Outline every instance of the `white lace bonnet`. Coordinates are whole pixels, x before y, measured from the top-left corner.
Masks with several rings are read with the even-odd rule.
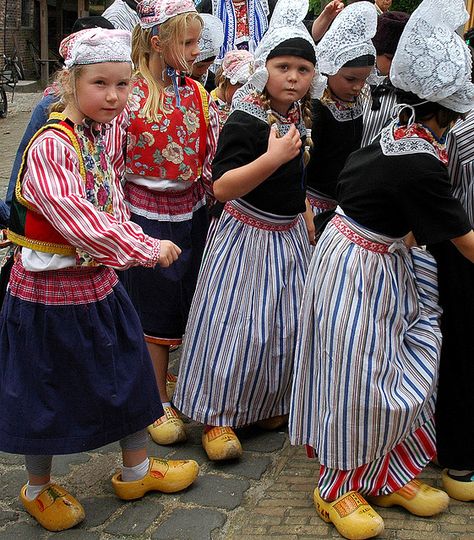
[[[362,1],[347,5],[337,16],[330,27],[316,47],[318,65],[321,72],[326,75],[334,75],[348,62],[362,56],[369,55],[376,56],[376,51],[372,41],[377,29],[377,14],[374,4],[367,1]]]
[[[212,15],[204,13],[199,15],[203,21],[203,27],[199,42],[199,46],[200,52],[195,61],[196,62],[200,62],[209,58],[218,56],[221,48],[224,42],[224,34],[223,23],[219,18]]]
[[[221,66],[224,77],[228,79],[232,85],[239,84],[245,84],[248,80],[253,72],[254,56],[252,53],[246,50],[240,50],[236,49],[227,52],[224,57]]]
[[[309,0],[278,0],[276,5],[267,31],[260,42],[254,54],[255,55],[254,72],[247,83],[257,91],[262,92],[268,80],[268,72],[265,66],[267,58],[271,51],[286,40],[294,38],[301,38],[309,42],[316,52],[314,41],[303,23],[304,17],[306,16],[309,6]],[[315,73],[312,84],[311,97],[315,98],[319,98],[322,94],[326,85],[326,79],[320,75],[316,65]]]
[[[108,62],[126,62],[131,63],[131,36],[130,32],[119,29],[89,28],[71,34],[61,41],[59,48],[59,52],[64,60],[64,64],[66,68],[70,68],[75,65],[84,65]]]
[[[468,15],[463,0],[424,0],[411,16],[403,32],[393,59],[389,78],[395,87],[415,94],[422,99],[438,103],[456,112],[465,113],[474,108],[474,86],[471,81],[472,60],[468,47],[455,30],[467,21]]]

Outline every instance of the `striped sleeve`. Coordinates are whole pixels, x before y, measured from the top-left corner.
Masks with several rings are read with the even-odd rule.
[[[219,117],[217,105],[212,99],[209,99],[209,123],[207,132],[206,149],[206,155],[202,170],[202,181],[207,193],[213,196],[212,177],[212,162],[216,152],[218,139],[220,130],[219,125]]]
[[[114,216],[96,209],[86,198],[84,182],[79,172],[79,159],[67,136],[60,132],[48,131],[38,137],[29,152],[27,160],[27,170],[23,185],[23,195],[53,226],[61,234],[74,246],[88,253],[98,262],[111,267],[122,269],[137,265],[153,266],[159,261],[160,241],[145,235],[140,227],[129,221],[121,222]],[[114,189],[114,198],[117,193]]]

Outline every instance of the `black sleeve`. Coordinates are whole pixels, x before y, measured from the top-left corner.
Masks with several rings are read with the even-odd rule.
[[[203,13],[212,14],[212,5],[211,0],[201,0],[201,1],[197,3],[196,8],[199,13]]]
[[[256,119],[249,115],[240,111],[235,111],[230,115],[225,124],[219,137],[217,150],[212,164],[213,180],[219,179],[225,172],[242,166],[252,162],[264,152],[267,147],[267,142],[270,127],[265,123]]]
[[[407,222],[411,224],[413,232],[418,243],[422,245],[437,243],[464,235],[471,230],[469,219],[461,203],[453,196],[447,168],[433,156],[423,156],[423,160],[418,154],[416,161],[412,159],[412,169],[413,173],[406,185],[406,196],[402,201]]]

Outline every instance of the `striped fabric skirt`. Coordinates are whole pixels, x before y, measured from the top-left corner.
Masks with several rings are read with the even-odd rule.
[[[227,203],[211,241],[207,244],[184,339],[178,383],[174,397],[174,405],[189,417],[206,424],[237,427],[289,412],[289,406],[298,317],[309,257],[309,242],[303,217],[288,218],[262,212],[239,200]]]
[[[432,420],[433,415],[441,337],[439,326],[440,310],[437,297],[436,263],[430,254],[418,248],[408,250],[402,241],[373,233],[338,214],[333,218],[321,236],[310,264],[302,303],[290,416],[290,437],[292,444],[306,444],[314,448],[322,464],[329,469],[349,471],[379,459],[387,454]],[[432,456],[426,449],[418,463],[427,463]]]
[[[337,201],[334,200],[323,195],[308,187],[307,188],[307,198],[310,204],[312,209],[315,216],[323,212],[330,210],[334,210],[337,206]]]

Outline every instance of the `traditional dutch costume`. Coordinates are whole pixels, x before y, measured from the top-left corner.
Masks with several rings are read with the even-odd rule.
[[[299,306],[309,253],[309,243],[304,220],[301,214],[305,211],[305,178],[302,154],[285,164],[248,194],[227,203],[213,236],[207,245],[186,331],[177,386],[174,400],[178,409],[188,416],[210,426],[238,427],[288,413]],[[312,52],[314,61],[314,47],[306,30],[295,27],[294,14],[286,12],[286,3],[280,2],[277,6],[269,30],[256,52],[256,71],[247,84],[237,92],[233,102],[233,110],[222,131],[213,165],[213,177],[216,181],[227,172],[252,162],[267,151],[269,133],[268,110],[262,103],[261,93],[269,79],[265,64],[269,54],[294,36]],[[299,104],[295,102],[285,118],[272,111],[276,118],[276,126],[280,135],[286,134],[292,124],[296,125],[304,141],[306,133]],[[204,442],[210,459],[226,459],[229,455],[213,458]],[[215,437],[225,432],[213,427]],[[303,3],[294,11],[303,11]]]
[[[308,199],[315,214],[334,209],[337,205],[336,198],[337,179],[350,153],[360,148],[363,125],[363,107],[367,97],[364,91],[352,102],[346,102],[334,95],[328,86],[321,98],[313,101],[313,118],[312,137],[314,145],[311,151],[311,157],[308,167]],[[375,49],[370,39],[375,35],[377,20],[374,6],[367,2],[356,2],[341,11],[317,46],[318,67],[324,75],[336,75],[341,68],[348,66],[356,66],[359,59],[369,60],[375,63]]]
[[[383,130],[378,142],[351,154],[339,178],[337,193],[339,208],[318,242],[308,273],[300,316],[301,324],[296,356],[290,420],[290,437],[293,444],[306,444],[313,448],[321,463],[319,483],[313,496],[321,519],[334,523],[343,536],[350,538],[370,538],[383,530],[383,521],[360,495],[369,496],[379,506],[398,504],[419,515],[432,515],[446,508],[449,499],[446,494],[413,480],[435,454],[434,410],[441,339],[435,260],[424,248],[407,248],[402,238],[412,230],[419,245],[460,237],[472,229],[460,202],[452,196],[446,165],[446,150],[426,127],[413,123],[400,127],[395,122]],[[464,10],[461,0],[452,8],[436,0],[425,0],[407,23],[392,64],[391,79],[396,86],[460,112],[472,107],[474,94],[466,79],[466,58],[461,40],[453,32]],[[437,40],[436,51],[451,51],[450,67],[459,77],[448,81],[432,74],[420,76],[416,67],[421,58],[429,61],[432,50],[428,37]]]

